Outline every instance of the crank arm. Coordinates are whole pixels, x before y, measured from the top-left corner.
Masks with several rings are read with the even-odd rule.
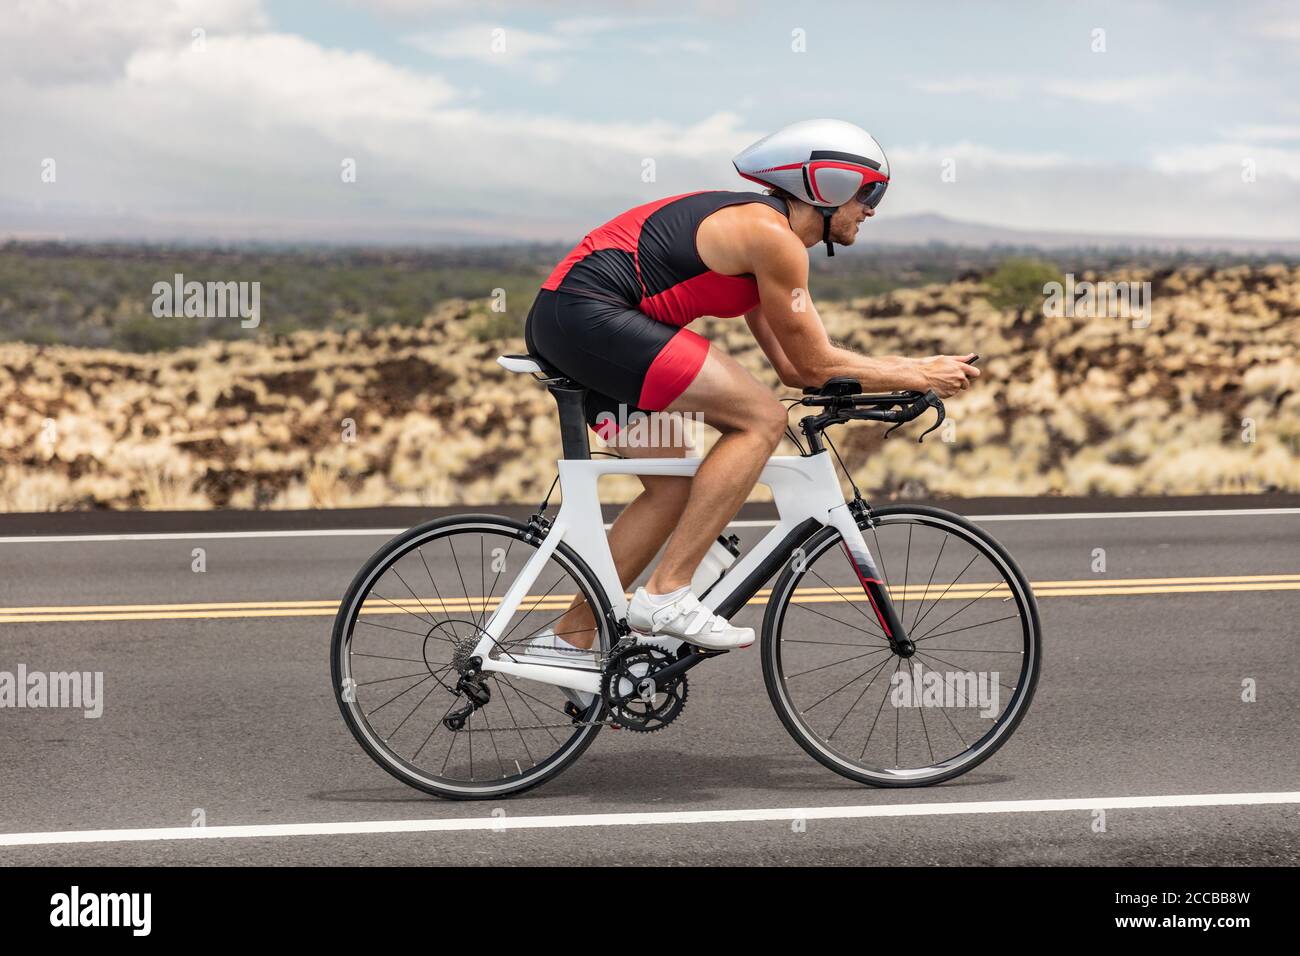
[[[654,673],[654,679],[657,685],[663,686],[680,676],[703,661],[730,652],[723,650],[708,650],[692,647],[692,649],[673,663]]]

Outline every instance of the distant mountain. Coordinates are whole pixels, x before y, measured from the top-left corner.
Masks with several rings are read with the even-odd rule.
[[[936,213],[921,213],[890,218],[884,217],[865,226],[854,249],[861,250],[864,246],[941,244],[982,248],[997,247],[1033,248],[1046,250],[1091,248],[1102,249],[1126,249],[1165,252],[1225,252],[1245,255],[1275,253],[1300,257],[1300,239],[1292,240],[1197,237],[1175,237],[1137,234],[1104,234],[1043,230],[1023,230],[952,219]]]
[[[545,238],[550,229],[513,230],[497,221],[442,221],[425,226],[404,221],[385,223],[324,221],[312,224],[296,222],[252,228],[243,223],[213,221],[201,226],[190,222],[135,216],[126,211],[116,216],[55,206],[40,208],[0,200],[0,240],[93,242],[164,243],[195,247],[215,245],[289,245],[438,247],[557,242],[574,243],[582,234]],[[1102,234],[1044,230],[1024,230],[953,219],[933,212],[893,217],[888,215],[868,224],[850,251],[873,247],[938,244],[974,248],[1141,250],[1150,252],[1227,253],[1242,255],[1276,254],[1300,258],[1300,240],[1182,237],[1133,234]]]

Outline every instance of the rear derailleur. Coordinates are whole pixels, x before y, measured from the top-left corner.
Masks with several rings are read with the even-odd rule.
[[[464,706],[448,714],[443,720],[443,724],[451,731],[461,731],[473,712],[485,706],[491,700],[491,692],[486,680],[477,666],[470,666],[460,676],[456,685],[456,691],[464,696],[467,702]]]

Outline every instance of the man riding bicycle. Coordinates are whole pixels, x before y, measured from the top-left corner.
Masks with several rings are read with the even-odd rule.
[[[692,575],[717,537],[740,508],[787,428],[787,409],[739,363],[684,326],[699,316],[743,316],[784,386],[820,386],[832,377],[853,377],[867,392],[932,389],[942,398],[968,387],[980,372],[969,363],[975,356],[868,357],[832,344],[808,293],[808,249],[822,241],[832,256],[834,243],[850,246],[885,194],[890,174],[887,157],[872,135],[850,123],[825,119],[795,123],[749,146],[732,160],[741,176],[769,188],[767,193],[712,191],[675,196],[631,209],[588,234],[547,278],[526,321],[527,350],[589,389],[586,408],[589,424],[624,421],[629,411],[697,413],[722,434],[692,478],[641,475],[644,491],[622,511],[608,534],[610,549],[623,587],[632,583],[667,541],[663,558],[629,605],[628,623],[636,632],[672,637],[715,651],[749,646],[755,633],[711,613],[689,589]],[[533,642],[530,653],[567,657],[588,655],[595,633],[590,610],[579,604]],[[628,457],[682,456],[685,448],[626,443],[619,450]]]

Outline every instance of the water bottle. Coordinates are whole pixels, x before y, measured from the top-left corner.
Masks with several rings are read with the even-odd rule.
[[[739,538],[734,534],[729,536],[720,536],[711,545],[708,551],[693,575],[691,583],[691,591],[698,597],[703,597],[722,577],[739,556]]]

